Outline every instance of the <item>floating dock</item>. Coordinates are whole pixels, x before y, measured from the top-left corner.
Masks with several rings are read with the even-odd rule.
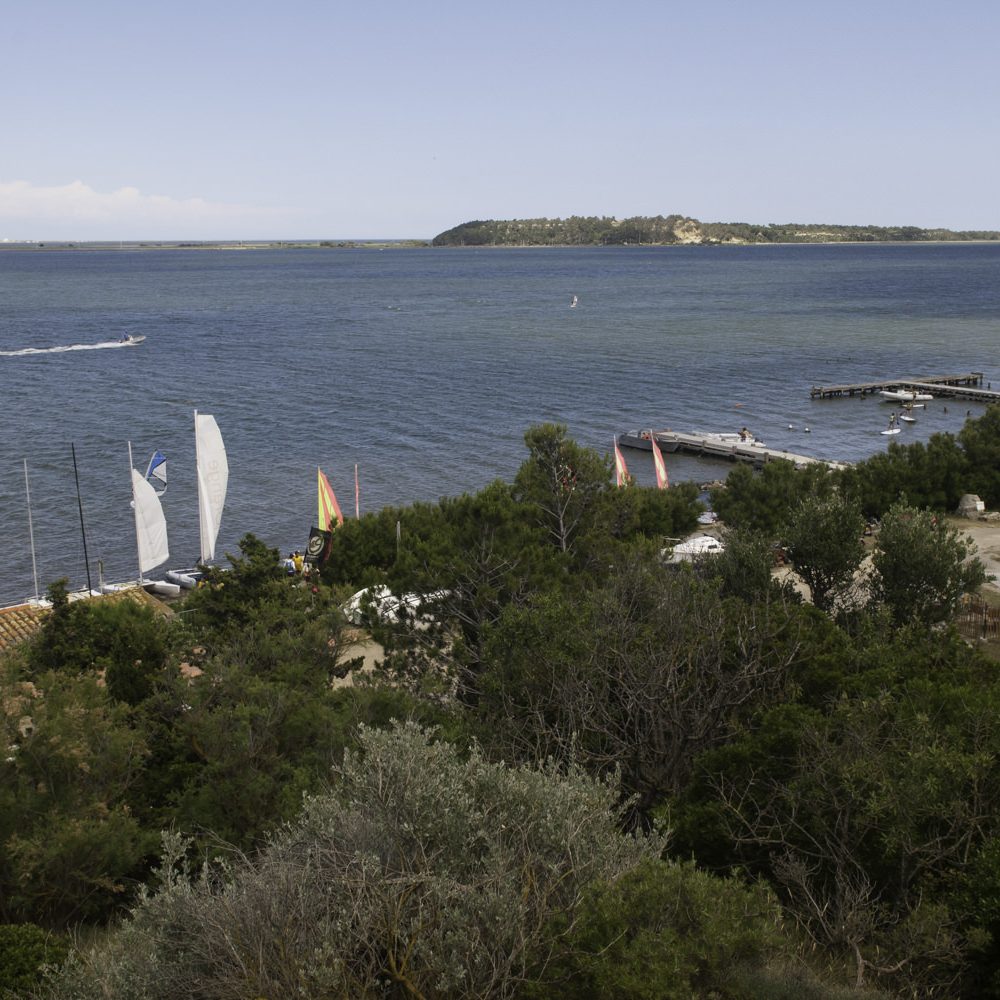
[[[741,440],[740,435],[703,432],[682,433],[669,430],[652,431],[662,452],[671,453],[679,451],[709,457],[744,462],[760,467],[774,461],[788,461],[799,467],[812,464],[820,464],[832,468],[843,468],[847,464],[767,447],[758,442]],[[635,431],[619,435],[618,442],[619,446],[648,451],[652,450],[649,431]]]
[[[833,398],[858,395],[864,396],[887,390],[926,392],[943,397],[957,397],[972,401],[992,403],[1000,401],[1000,392],[982,388],[984,377],[983,372],[970,372],[965,374],[890,379],[881,381],[825,386],[813,386],[810,391],[811,398]]]

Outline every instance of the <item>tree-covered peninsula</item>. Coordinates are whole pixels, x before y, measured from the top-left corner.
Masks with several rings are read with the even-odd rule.
[[[886,227],[869,225],[852,225],[777,223],[762,225],[738,222],[726,223],[705,223],[693,218],[673,214],[668,216],[617,218],[604,216],[473,221],[463,223],[434,237],[431,245],[439,247],[472,246],[558,246],[625,245],[692,245],[802,243],[961,241],[994,241],[1000,239],[1000,231],[957,231],[909,226]]]

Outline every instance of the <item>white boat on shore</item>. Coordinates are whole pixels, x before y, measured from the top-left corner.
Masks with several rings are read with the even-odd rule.
[[[724,551],[725,547],[723,542],[717,537],[703,533],[694,535],[676,544],[672,548],[663,550],[667,563],[676,564],[684,562],[696,562],[705,557],[718,554]]]

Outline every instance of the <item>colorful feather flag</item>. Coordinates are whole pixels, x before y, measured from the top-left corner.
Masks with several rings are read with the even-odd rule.
[[[618,487],[622,487],[628,484],[631,480],[624,458],[620,450],[616,439],[614,445],[614,450],[616,477],[616,482]]]
[[[657,441],[654,432],[650,430],[650,438],[657,484],[658,488],[664,489],[669,487],[667,470]]]
[[[326,476],[318,468],[318,520],[320,528],[325,531],[332,530],[334,519],[338,526],[343,524],[343,517],[333,491]]]

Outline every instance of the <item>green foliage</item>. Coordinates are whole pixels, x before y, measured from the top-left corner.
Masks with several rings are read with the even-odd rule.
[[[816,463],[797,470],[791,462],[777,461],[766,464],[758,472],[745,465],[738,465],[727,477],[724,489],[713,491],[713,508],[724,522],[731,527],[745,528],[776,537],[798,504],[808,497],[825,498],[831,494],[835,476],[825,467]]]
[[[529,429],[524,436],[530,455],[518,471],[514,485],[514,497],[531,507],[553,544],[563,553],[571,553],[580,538],[597,529],[600,496],[610,485],[610,467],[594,450],[581,447],[566,436],[566,429],[563,425],[543,424]]]
[[[912,226],[885,227],[794,223],[758,225],[745,223],[703,223],[691,218],[673,214],[666,217],[634,217],[621,220],[607,217],[570,217],[566,219],[479,220],[463,223],[433,237],[432,246],[509,246],[674,244],[678,242],[717,243],[777,243],[896,242],[1000,239],[1000,233],[987,231],[954,232],[946,229],[924,229]]]
[[[260,856],[193,882],[173,874],[176,854],[164,860],[164,889],[142,902],[129,923],[103,947],[85,956],[52,985],[51,997],[108,996],[178,997],[348,996],[362,998],[394,994],[435,998],[510,995],[537,962],[545,966],[545,931],[560,914],[572,914],[589,884],[610,881],[656,855],[662,844],[625,837],[615,829],[614,787],[590,780],[574,768],[561,774],[550,768],[513,769],[487,762],[474,747],[465,756],[413,726],[399,726],[388,732],[363,731],[361,755],[348,754],[337,773],[333,795],[310,799],[300,820],[276,837]]]
[[[726,530],[723,536],[724,548],[722,552],[710,556],[701,565],[702,575],[717,578],[724,596],[738,598],[749,604],[766,601],[778,595],[787,600],[798,600],[793,588],[780,586],[772,576],[775,554],[775,549],[769,537],[761,532],[737,528]]]
[[[551,594],[520,608],[509,608],[491,634],[480,714],[496,753],[508,757],[578,759],[597,773],[619,770],[625,792],[636,795],[635,814],[641,819],[666,796],[684,786],[695,754],[726,740],[752,707],[782,689],[795,653],[779,639],[788,622],[784,609],[747,608],[739,602],[724,603],[716,587],[662,565],[656,553],[636,548],[624,552],[607,579],[585,591],[559,597]]]
[[[978,588],[986,579],[985,569],[978,558],[970,558],[974,546],[959,532],[928,511],[900,504],[890,509],[882,521],[873,558],[873,597],[888,608],[895,624],[916,623],[930,625],[947,620],[954,614],[961,596]]]
[[[64,939],[50,933],[31,923],[19,924],[0,924],[0,996],[6,996],[8,991],[21,994],[40,984],[43,966],[55,966],[64,960],[68,953],[68,947]]]
[[[167,652],[165,625],[149,608],[126,598],[119,599],[105,598],[69,602],[64,579],[51,585],[48,594],[53,606],[36,638],[28,646],[28,663],[33,671],[39,673],[50,670],[78,673],[86,670],[105,671],[107,683],[114,697],[134,705],[149,693],[153,675],[163,667]]]
[[[903,445],[892,442],[886,451],[874,455],[839,474],[843,492],[857,502],[866,518],[879,518],[903,496],[918,506],[941,510],[953,510],[967,489],[970,471],[967,457],[951,434],[933,434],[927,444],[920,442]]]
[[[8,694],[0,720],[0,737],[8,759],[0,765],[0,920],[28,920],[59,928],[78,921],[101,920],[126,899],[135,879],[143,875],[143,862],[157,839],[144,832],[129,808],[129,798],[149,754],[143,734],[131,726],[132,712],[127,706],[110,701],[93,676],[50,672],[28,682],[15,664],[7,664],[3,681]]]
[[[824,498],[810,496],[800,502],[791,513],[783,535],[789,559],[797,572],[809,587],[813,604],[822,611],[831,611],[837,597],[844,594],[850,586],[864,554],[862,539],[864,521],[856,505],[837,493]]]
[[[777,903],[764,888],[749,888],[699,872],[692,865],[650,861],[628,872],[612,883],[598,883],[589,889],[570,926],[556,927],[559,949],[539,978],[523,995],[530,1000],[574,1000],[580,996],[596,1000],[686,1000],[695,996],[734,997],[747,995],[730,989],[735,968],[760,966],[784,944],[779,930],[781,919]]]
[[[780,706],[768,712],[755,732],[702,758],[697,809],[680,808],[681,843],[699,845],[702,833],[717,847],[730,843],[730,861],[767,875],[780,890],[785,905],[814,940],[833,955],[853,956],[857,981],[884,981],[912,991],[948,990],[969,965],[969,942],[983,939],[969,908],[957,909],[941,889],[963,871],[970,849],[996,835],[1000,793],[996,730],[992,723],[1000,692],[995,680],[986,685],[962,667],[962,650],[955,648],[944,663],[914,663],[900,650],[893,687],[872,695],[844,696],[822,709]]]
[[[964,451],[968,469],[964,492],[977,493],[991,509],[1000,506],[1000,406],[990,406],[978,420],[967,420],[959,434],[959,441]]]

